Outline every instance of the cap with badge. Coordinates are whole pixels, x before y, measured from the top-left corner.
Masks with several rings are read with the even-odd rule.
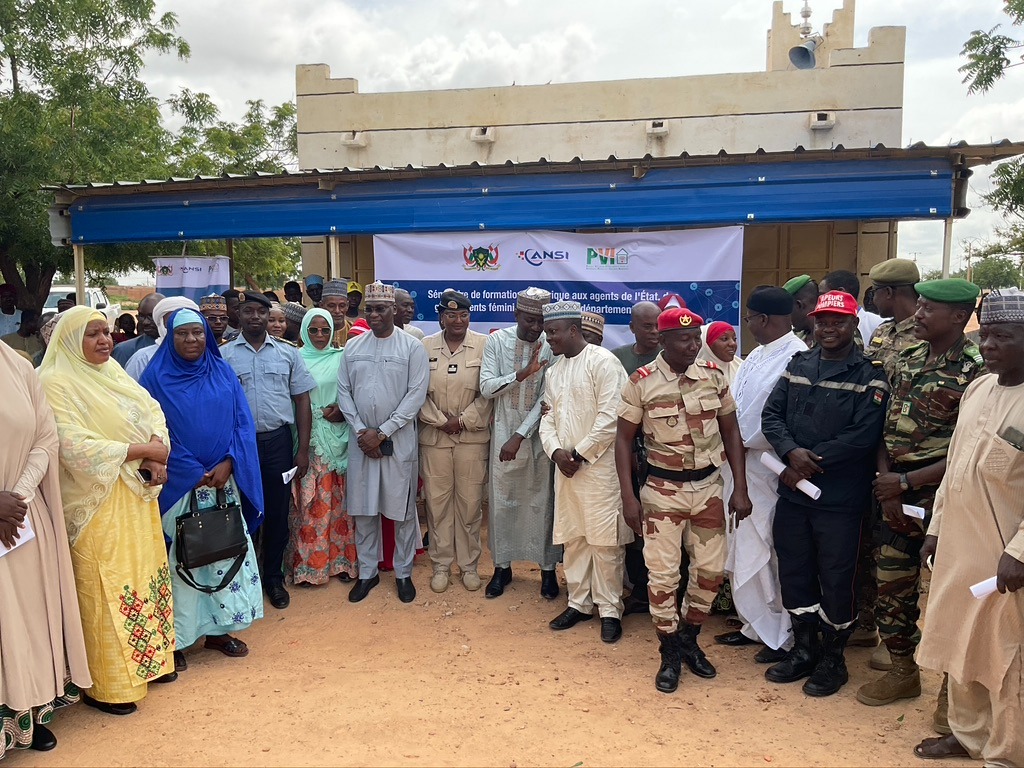
[[[579,302],[571,301],[560,301],[546,304],[543,307],[543,318],[545,322],[560,320],[582,320],[582,308]]]
[[[869,278],[877,287],[894,287],[904,285],[913,285],[920,282],[920,272],[915,262],[907,259],[891,259],[874,265],[869,272]]]
[[[994,290],[986,296],[982,304],[980,319],[981,324],[1002,323],[1024,323],[1024,293],[1015,288]]]
[[[789,279],[782,287],[785,291],[792,295],[796,294],[811,282],[811,277],[806,274]]]
[[[306,277],[304,281],[306,286],[316,285],[323,286],[324,284],[324,279],[322,276],[315,274],[311,274]]]
[[[393,285],[385,284],[379,281],[376,281],[366,286],[366,291],[364,296],[366,305],[383,303],[390,304],[395,304],[395,290]]]
[[[516,310],[524,312],[528,314],[542,315],[544,306],[551,302],[551,295],[549,291],[534,287],[529,287],[518,293],[517,297]]]
[[[764,286],[753,291],[747,299],[746,308],[753,312],[769,316],[781,316],[790,315],[793,311],[794,302],[792,294],[782,288],[773,286]]]
[[[239,294],[239,304],[256,303],[269,310],[272,306],[272,301],[261,293],[257,291],[244,291]]]
[[[812,316],[823,314],[835,314],[852,316],[856,317],[858,312],[858,305],[856,300],[851,294],[841,291],[830,291],[819,296],[815,309],[807,313]]]
[[[925,281],[916,283],[915,287],[920,297],[933,302],[952,304],[974,304],[981,292],[980,288],[969,281],[959,278],[947,278]]]
[[[689,310],[684,308],[672,308],[661,312],[658,318],[658,332],[664,332],[678,330],[685,330],[698,329],[704,324],[704,318]]]
[[[597,313],[588,311],[583,311],[581,317],[583,331],[590,331],[603,337],[605,322],[603,316]]]
[[[347,287],[346,293],[356,293],[363,294],[363,289],[361,285],[356,281],[352,280],[347,282]]]
[[[220,311],[227,313],[227,305],[226,300],[223,296],[216,294],[200,297],[198,304],[201,310]]]
[[[452,311],[469,311],[471,304],[467,295],[454,289],[449,288],[444,290],[436,307],[439,314],[447,310]]]

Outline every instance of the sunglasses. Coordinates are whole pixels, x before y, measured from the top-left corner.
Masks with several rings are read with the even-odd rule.
[[[309,335],[330,335],[331,332],[329,328],[313,328],[311,327],[307,329]]]

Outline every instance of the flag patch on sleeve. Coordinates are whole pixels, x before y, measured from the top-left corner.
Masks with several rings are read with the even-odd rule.
[[[873,403],[876,405],[881,405],[884,397],[883,393],[879,390],[875,390],[873,393]]]

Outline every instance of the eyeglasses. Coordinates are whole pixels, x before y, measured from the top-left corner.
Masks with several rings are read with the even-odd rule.
[[[390,309],[392,305],[366,305],[364,308],[366,314],[384,314]]]
[[[742,320],[746,323],[749,323],[753,319],[761,316],[765,316],[765,313],[755,313],[749,315],[743,316]]]
[[[307,331],[309,335],[330,335],[331,332],[329,328],[318,328],[308,327]]]

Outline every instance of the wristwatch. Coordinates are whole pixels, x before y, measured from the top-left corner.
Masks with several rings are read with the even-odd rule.
[[[899,481],[901,490],[905,492],[911,489],[908,478],[906,473],[899,473]]]
[[[377,430],[377,435],[380,441],[383,442],[387,440],[388,436],[380,430]]]

